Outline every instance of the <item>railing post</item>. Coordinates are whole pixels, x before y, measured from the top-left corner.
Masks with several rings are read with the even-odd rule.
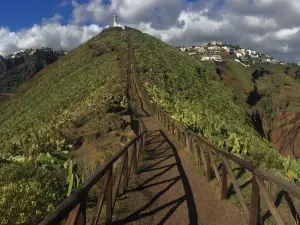
[[[105,195],[106,203],[106,224],[111,224],[112,222],[112,197],[113,179],[113,168],[111,167],[108,172],[108,182],[106,191]]]
[[[124,165],[123,178],[124,179],[123,186],[123,192],[126,192],[128,190],[129,176],[128,161],[128,148],[125,153]]]
[[[249,225],[257,225],[260,219],[259,212],[259,205],[260,201],[259,188],[257,181],[255,178],[254,174],[253,176],[252,181],[252,194],[251,199],[250,214],[250,218]]]
[[[136,155],[137,151],[136,153],[137,149],[137,145],[135,141],[133,148],[132,157],[132,164],[133,174],[136,174],[137,172],[137,153]]]
[[[165,115],[166,121],[166,126],[168,132],[169,130],[169,118],[166,116]]]
[[[180,132],[178,126],[176,127],[177,139],[179,142],[180,140]]]
[[[228,188],[227,183],[227,170],[226,166],[224,162],[224,159],[222,162],[222,167],[221,182],[221,199],[227,199]]]
[[[172,123],[172,134],[175,135],[175,124],[173,120]]]
[[[190,140],[191,151],[194,156],[195,153],[195,147],[196,149],[195,145],[195,141],[193,135],[192,137],[191,135]]]
[[[197,159],[197,165],[199,166],[203,163],[201,163],[200,148],[200,144],[198,140],[196,140],[195,144],[195,148]]]
[[[207,160],[207,165],[206,172],[207,180],[210,180],[211,178],[211,161],[208,151],[206,156]]]
[[[279,212],[278,211],[273,201],[265,184],[263,179],[258,176],[255,176],[255,178],[259,186],[260,192],[265,201],[266,204],[275,221],[276,221],[276,224],[280,225],[284,225],[284,223]]]
[[[184,146],[186,143],[186,135],[184,131],[181,133],[183,138],[182,137],[181,141]]]
[[[186,148],[187,148],[189,152],[191,152],[190,145],[190,138],[188,134],[188,133],[185,132],[185,136],[186,136],[185,142]]]

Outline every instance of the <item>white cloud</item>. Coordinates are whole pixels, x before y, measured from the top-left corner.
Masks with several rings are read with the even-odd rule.
[[[74,25],[62,25],[56,20],[49,20],[47,21],[43,21],[42,25],[35,25],[28,29],[23,30],[16,32],[11,32],[8,28],[0,27],[0,55],[6,55],[20,49],[44,47],[52,47],[58,49],[62,48],[66,50],[70,50],[76,47],[80,44],[85,42],[92,37],[99,33],[103,29],[97,25],[82,26]]]
[[[112,23],[112,14],[117,13],[121,24],[132,26],[157,37],[173,45],[189,45],[211,40],[221,40],[274,55],[280,59],[294,60],[300,53],[300,19],[300,0],[294,0],[221,0],[199,1],[192,3],[186,3],[182,0],[105,0],[90,0],[86,3],[82,4],[75,0],[62,1],[73,5],[73,11],[68,25],[60,25],[61,16],[57,15],[49,19],[43,19],[40,25],[36,25],[24,30],[13,32],[4,27],[0,28],[0,54],[7,54],[14,50],[21,48],[47,46],[57,48],[71,49],[98,33],[103,27]],[[98,25],[84,25],[88,23]]]
[[[300,27],[293,27],[295,28],[290,28],[278,30],[278,31],[274,33],[274,35],[277,39],[282,40],[288,40],[294,38],[296,38],[299,34]]]

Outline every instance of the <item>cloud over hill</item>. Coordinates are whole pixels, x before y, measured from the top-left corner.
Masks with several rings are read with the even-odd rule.
[[[145,32],[156,36],[173,45],[184,45],[197,43],[210,40],[216,40],[225,41],[248,48],[252,48],[274,56],[280,60],[300,61],[297,57],[300,52],[300,31],[300,2],[296,0],[285,1],[281,0],[213,0],[209,1],[187,0],[113,0],[93,0],[79,1],[64,1],[63,5],[71,4],[73,9],[68,24],[61,24],[59,14],[49,20],[45,20],[29,28],[15,32],[3,27],[0,28],[0,54],[6,54],[21,48],[38,47],[42,45],[57,48],[71,49],[84,42],[92,36],[101,31],[102,27],[111,24],[112,13],[117,13],[121,23],[138,28]]]

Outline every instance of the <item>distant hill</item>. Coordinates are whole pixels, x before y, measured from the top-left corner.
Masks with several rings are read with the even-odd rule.
[[[224,60],[220,63],[200,61],[198,56],[191,57],[196,61],[212,75],[232,90],[240,105],[249,116],[254,127],[261,136],[271,141],[278,150],[284,155],[300,158],[300,133],[297,131],[300,126],[299,122],[300,112],[300,67],[295,64],[289,63],[284,65],[280,64],[263,63],[259,64],[251,64],[250,67],[246,67],[234,61],[232,57],[226,55],[226,53],[221,53]]]
[[[167,110],[173,117],[194,131],[203,135],[216,144],[233,153],[239,154],[257,164],[264,165],[269,167],[282,168],[282,163],[280,155],[271,143],[261,136],[246,109],[248,105],[246,102],[248,94],[253,90],[253,86],[250,73],[249,88],[243,93],[244,88],[237,83],[236,94],[220,77],[218,73],[216,64],[212,62],[205,62],[203,63],[151,36],[132,29],[132,41],[137,64],[140,71],[140,76],[145,89],[153,100],[163,108]],[[244,99],[239,98],[237,94],[244,95]]]
[[[54,50],[50,48],[43,48],[34,50],[32,49],[22,50],[18,51],[6,57],[0,56],[0,95],[5,96],[6,93],[13,93],[19,85],[25,82],[36,74],[42,69],[48,65],[54,62],[61,57],[65,55],[65,52],[61,50]]]

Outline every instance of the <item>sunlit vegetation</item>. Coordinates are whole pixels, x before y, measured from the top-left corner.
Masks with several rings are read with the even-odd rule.
[[[123,123],[118,112],[127,110],[127,103],[125,99],[125,86],[121,75],[120,56],[125,46],[120,31],[112,31],[108,30],[93,38],[87,43],[78,47],[67,55],[49,66],[18,89],[15,97],[0,106],[0,144],[1,148],[0,157],[0,215],[1,219],[0,224],[36,224],[59,203],[76,188],[79,184],[92,170],[87,171],[84,164],[77,160],[75,156],[80,157],[77,151],[85,151],[84,147],[77,146],[80,139],[84,139],[84,135],[93,135],[102,139],[98,141],[109,153],[103,153],[92,163],[99,166],[105,161],[105,157],[120,149],[116,135],[107,134],[111,131],[122,129]],[[114,141],[109,142],[110,135]]]
[[[139,32],[133,32],[133,40],[136,59],[145,88],[153,100],[165,109],[176,119],[191,129],[203,135],[219,146],[235,154],[241,155],[259,165],[281,169],[283,168],[283,159],[268,141],[260,136],[255,130],[249,120],[244,110],[240,105],[238,100],[230,89],[221,82],[207,70],[184,54],[160,41],[148,35],[143,34]]]

